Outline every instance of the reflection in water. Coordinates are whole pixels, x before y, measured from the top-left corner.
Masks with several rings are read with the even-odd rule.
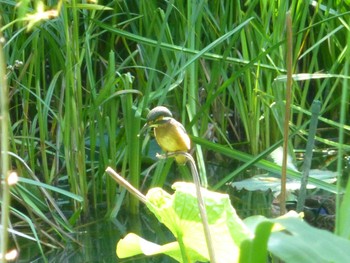
[[[139,256],[139,257],[124,259],[118,259],[116,255],[116,245],[119,240],[124,237],[127,233],[132,232],[137,234],[150,241],[160,244],[168,243],[174,240],[171,233],[163,225],[162,226],[150,212],[145,210],[140,217],[133,217],[128,214],[120,212],[118,218],[113,220],[95,220],[83,226],[77,227],[73,236],[81,245],[70,243],[62,250],[49,251],[46,255],[49,263],[112,263],[116,262],[145,263],[170,263],[177,262],[168,257],[163,255],[152,257]],[[41,263],[46,261],[41,256],[36,245],[31,242],[31,246],[22,246],[18,263]]]

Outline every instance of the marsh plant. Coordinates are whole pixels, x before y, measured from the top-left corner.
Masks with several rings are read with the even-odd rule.
[[[196,146],[193,155],[200,175],[207,180],[209,189],[226,191],[225,185],[242,176],[242,172],[256,167],[279,174],[280,166],[267,160],[267,156],[282,144],[286,97],[286,42],[285,25],[287,11],[291,13],[293,50],[292,64],[293,82],[288,142],[290,155],[295,159],[293,149],[304,150],[311,116],[310,105],[315,100],[321,101],[315,144],[317,149],[330,149],[336,153],[332,164],[340,179],[349,150],[349,94],[348,90],[349,66],[348,6],[346,2],[322,1],[187,1],[178,0],[163,1],[16,1],[0,1],[0,36],[1,156],[2,254],[17,245],[16,240],[24,238],[35,241],[44,258],[44,249],[64,246],[75,226],[90,220],[97,208],[103,205],[105,218],[115,218],[124,206],[129,213],[138,214],[140,201],[127,195],[126,191],[105,174],[105,168],[110,165],[138,189],[143,184],[144,189],[173,184],[167,175],[178,171],[170,161],[161,161],[150,175],[146,170],[156,151],[147,140],[141,143],[138,133],[146,120],[147,110],[159,105],[167,106],[184,126]],[[336,234],[349,239],[349,184],[344,180],[338,180],[336,185],[309,178],[316,186],[335,193],[343,193],[343,202],[338,197],[336,215]],[[15,186],[7,186],[8,171],[16,171],[19,178]],[[299,179],[302,173],[288,170],[287,177]],[[25,234],[16,232],[20,224],[31,230]],[[7,244],[7,230],[12,233]]]

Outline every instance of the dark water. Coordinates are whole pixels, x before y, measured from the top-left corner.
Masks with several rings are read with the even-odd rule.
[[[73,236],[81,245],[71,242],[63,249],[58,249],[46,252],[45,253],[48,262],[57,263],[83,262],[86,263],[100,263],[130,262],[139,263],[143,262],[166,263],[177,262],[164,255],[149,257],[143,255],[132,258],[124,259],[117,258],[116,253],[116,243],[129,232],[133,232],[150,241],[160,244],[164,244],[175,240],[171,233],[155,219],[153,215],[144,210],[139,217],[132,217],[126,214],[119,216],[125,218],[121,220],[116,219],[110,220],[96,220],[81,227],[77,227]],[[46,261],[40,254],[38,247],[34,243],[30,246],[24,246],[21,251],[19,259],[15,262],[24,263],[42,263]]]

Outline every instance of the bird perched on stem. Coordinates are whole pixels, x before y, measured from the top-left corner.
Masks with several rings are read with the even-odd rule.
[[[168,153],[184,152],[188,152],[191,147],[191,141],[182,124],[174,119],[169,109],[163,106],[157,106],[150,111],[147,116],[147,122],[144,126],[140,132],[141,135],[148,127],[154,128],[154,134],[157,142],[162,149],[163,150]],[[180,155],[175,155],[175,159],[178,164],[184,165],[187,160],[184,155],[178,154]]]

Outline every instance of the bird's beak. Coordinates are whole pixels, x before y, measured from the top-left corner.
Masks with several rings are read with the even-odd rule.
[[[139,138],[149,127],[148,123],[145,123],[145,124],[140,131],[138,135]]]

